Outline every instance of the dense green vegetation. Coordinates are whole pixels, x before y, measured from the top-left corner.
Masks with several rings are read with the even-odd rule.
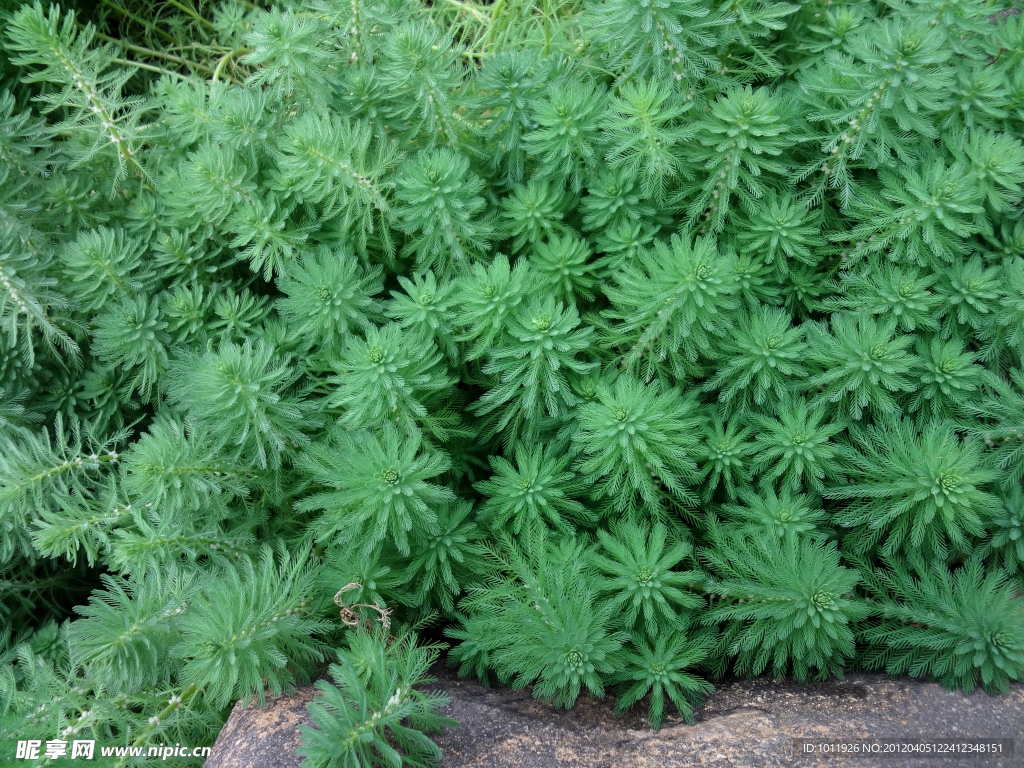
[[[3,0],[0,67],[0,726],[8,752],[17,739],[97,739],[99,744],[211,744],[233,704],[321,677],[304,750],[308,767],[430,765],[440,754],[424,732],[454,724],[437,713],[444,700],[421,686],[441,651],[464,676],[522,687],[562,708],[585,696],[615,696],[619,711],[642,705],[652,726],[691,712],[724,674],[825,678],[858,668],[933,678],[952,688],[1005,692],[1024,668],[1024,20],[982,0],[574,0],[563,5],[512,0],[284,0],[280,3],[115,0],[54,6]]]

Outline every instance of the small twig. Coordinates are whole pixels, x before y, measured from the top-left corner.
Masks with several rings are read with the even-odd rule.
[[[340,615],[343,623],[347,626],[352,627],[359,626],[362,622],[362,617],[354,612],[352,608],[368,608],[377,612],[380,623],[386,630],[389,626],[392,610],[377,604],[355,604],[348,606],[341,601],[342,594],[353,589],[361,589],[362,585],[358,582],[352,582],[342,587],[335,595],[334,602],[340,609]]]

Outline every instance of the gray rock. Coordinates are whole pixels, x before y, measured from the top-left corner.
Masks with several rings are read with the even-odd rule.
[[[1015,685],[1007,695],[991,697],[979,690],[970,696],[945,690],[937,684],[873,674],[850,674],[845,680],[802,685],[765,679],[720,681],[715,692],[697,713],[694,726],[671,717],[658,733],[646,728],[641,707],[621,719],[613,715],[613,700],[581,699],[571,711],[559,710],[532,698],[530,690],[488,689],[438,667],[435,688],[445,690],[452,702],[442,713],[460,720],[461,726],[433,737],[444,753],[442,768],[681,768],[685,766],[781,766],[857,768],[1024,768],[1024,685]],[[305,686],[292,697],[269,699],[266,709],[238,704],[216,742],[205,768],[299,768],[300,723],[311,724],[304,708],[316,691]],[[960,739],[972,738],[1016,739],[1014,758],[846,758],[794,755],[792,739]]]

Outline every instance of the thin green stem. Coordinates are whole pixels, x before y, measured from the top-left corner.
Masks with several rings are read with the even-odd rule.
[[[471,13],[477,20],[486,23],[488,20],[488,16],[475,7],[459,0],[445,0],[451,5],[463,11]]]
[[[245,48],[239,48],[225,54],[221,57],[212,74],[211,81],[216,83],[222,71],[234,56],[245,53],[249,50]]]
[[[505,0],[497,0],[492,6],[489,25],[485,42],[485,46],[488,47],[494,42],[494,36],[497,20],[505,4]]]
[[[185,76],[173,71],[147,64],[140,62],[124,59],[116,58],[111,61],[117,64],[131,66],[161,74],[173,76],[182,79],[186,79]]]
[[[184,4],[176,0],[167,0],[170,4],[179,9],[197,21],[205,25],[211,29],[215,29],[213,23],[203,17],[190,6]]]
[[[157,33],[169,41],[174,42],[173,36],[169,33],[135,14],[120,6],[110,0],[100,0],[103,4],[122,14],[127,18],[139,24],[148,29],[150,28]]]
[[[190,43],[184,43],[180,45],[169,46],[166,51],[182,51],[188,49],[201,51],[212,54],[221,55],[231,50],[229,47],[195,42]]]
[[[173,697],[166,707],[144,726],[131,746],[142,747],[151,733],[161,726],[163,722],[179,708],[183,708],[198,691],[199,687],[198,683],[193,683],[186,688],[182,690],[179,696]],[[124,757],[117,764],[118,768],[123,768],[127,763],[128,758]]]
[[[171,54],[125,42],[106,35],[102,33],[96,32],[94,36],[123,47],[127,49],[148,57],[160,58],[208,73],[212,72],[211,68],[203,64],[196,62]]]

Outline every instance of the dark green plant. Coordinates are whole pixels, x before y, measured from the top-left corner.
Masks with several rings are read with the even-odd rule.
[[[333,366],[337,375],[327,379],[333,390],[327,399],[328,405],[340,409],[339,424],[351,428],[369,428],[386,422],[396,424],[404,430],[421,429],[429,419],[427,405],[450,390],[455,381],[448,375],[433,341],[402,330],[393,323],[379,328],[371,325],[364,339],[351,334]]]
[[[787,167],[773,158],[781,154],[793,138],[786,136],[791,127],[783,121],[784,113],[781,98],[767,89],[731,88],[712,103],[708,114],[702,115],[697,123],[696,138],[700,146],[691,157],[702,170],[700,187],[684,188],[687,197],[693,198],[686,209],[691,222],[702,222],[703,231],[719,232],[724,228],[735,191],[742,185],[752,198],[762,197],[766,191],[761,177],[769,173],[784,174]]]
[[[911,557],[910,568],[890,562],[888,569],[877,569],[869,580],[881,622],[863,631],[861,637],[873,645],[864,660],[867,668],[884,668],[889,674],[936,677],[947,689],[959,688],[970,694],[980,683],[988,693],[1007,692],[1010,682],[1024,678],[1024,618],[1015,584],[1001,568],[985,572],[980,559],[971,558],[953,572],[943,562],[935,561],[930,568]]]
[[[770,667],[772,675],[781,676],[791,672],[797,680],[822,679],[838,672],[853,657],[855,624],[869,615],[869,605],[852,594],[861,577],[858,571],[840,566],[839,552],[834,542],[826,543],[808,538],[794,537],[781,541],[763,534],[747,538],[742,536],[716,537],[714,548],[700,552],[712,573],[707,590],[725,602],[715,603],[701,621],[706,624],[727,622],[719,644],[736,658],[736,672],[756,676]]]
[[[415,545],[417,552],[412,558],[404,574],[406,583],[413,586],[411,600],[418,605],[435,603],[449,615],[454,614],[456,599],[471,585],[482,580],[490,570],[485,559],[486,550],[481,543],[485,535],[478,526],[468,519],[472,511],[472,505],[467,502],[459,502],[442,507],[437,514],[438,520],[435,534],[421,534]]]
[[[577,355],[586,350],[593,328],[580,326],[579,314],[573,304],[566,306],[549,294],[543,298],[531,297],[508,319],[506,333],[500,346],[492,347],[488,352],[488,361],[483,370],[497,379],[491,389],[474,405],[474,412],[484,415],[495,413],[497,417],[493,432],[508,430],[506,434],[511,438],[521,435],[533,438],[540,420],[545,416],[557,419],[566,417],[577,401],[566,380],[568,372],[584,373],[595,368],[597,362],[578,359]]]
[[[627,649],[623,655],[623,670],[612,678],[621,685],[616,701],[617,712],[622,713],[649,695],[648,721],[653,729],[658,730],[665,719],[665,696],[670,700],[687,723],[693,723],[693,706],[698,704],[713,691],[713,686],[691,672],[683,671],[697,666],[712,652],[715,638],[709,633],[689,633],[676,632],[661,635],[652,641],[640,641],[635,650]]]
[[[552,293],[564,302],[573,302],[578,298],[593,300],[593,289],[596,281],[593,275],[592,254],[586,242],[571,234],[562,237],[554,235],[546,242],[540,242],[536,244],[530,260],[531,268],[542,282],[543,289]]]
[[[403,253],[414,254],[419,272],[434,268],[444,273],[463,270],[472,258],[486,251],[492,228],[489,222],[475,219],[474,215],[484,208],[485,202],[479,195],[484,182],[470,172],[468,159],[449,150],[436,150],[430,153],[421,152],[401,165],[396,178],[396,196],[403,204],[397,220],[401,229],[414,237],[408,241]]]
[[[992,534],[990,540],[983,547],[983,551],[993,553],[1008,573],[1021,576],[1024,568],[1024,493],[1018,486],[1002,499],[1002,509],[990,519],[988,529]]]
[[[291,332],[309,343],[320,345],[325,352],[336,353],[345,335],[357,329],[366,331],[374,327],[372,322],[381,320],[381,305],[373,297],[382,291],[381,271],[379,267],[368,270],[361,268],[352,255],[346,251],[334,252],[326,248],[320,248],[309,256],[289,266],[276,282],[284,296],[276,302],[278,311],[289,324]]]
[[[561,187],[533,178],[526,184],[517,184],[512,191],[501,203],[503,228],[506,235],[513,237],[513,251],[518,252],[528,244],[535,244],[543,238],[560,234],[567,230],[562,221],[569,198]]]
[[[711,49],[717,44],[716,28],[729,20],[726,14],[711,15],[707,6],[688,0],[669,0],[665,2],[647,3],[640,0],[615,0],[609,3],[594,3],[587,11],[585,19],[609,64],[624,79],[651,75],[659,80],[679,87],[684,83],[691,89],[699,85],[715,62]],[[692,99],[692,89],[687,96]]]
[[[733,419],[725,423],[718,416],[708,419],[704,426],[704,444],[698,451],[698,455],[704,467],[705,476],[703,502],[708,503],[719,487],[723,485],[728,499],[734,499],[738,488],[750,480],[749,458],[755,451],[755,445],[748,440],[751,436],[750,427],[740,426],[739,420]]]
[[[631,176],[638,179],[643,196],[657,203],[663,200],[666,187],[680,174],[681,163],[678,157],[681,142],[692,135],[692,130],[678,125],[680,118],[693,104],[689,102],[675,100],[672,86],[654,80],[630,82],[622,86],[617,97],[611,101],[603,139],[608,146],[606,159],[611,169],[627,169]]]
[[[911,391],[913,386],[908,379],[916,359],[906,351],[913,339],[908,335],[896,333],[894,319],[875,320],[866,314],[838,313],[832,316],[832,333],[821,324],[809,324],[807,332],[812,351],[811,360],[823,370],[806,381],[808,388],[819,388],[819,393],[810,400],[812,408],[834,403],[835,412],[848,414],[851,419],[860,420],[865,410],[871,408],[880,416],[891,416],[901,411],[892,393]]]
[[[507,572],[501,579],[471,595],[468,602],[477,609],[462,621],[463,629],[452,635],[465,642],[452,651],[455,660],[467,663],[470,653],[487,652],[490,665],[497,671],[498,678],[518,689],[533,684],[533,696],[552,701],[556,707],[571,707],[584,688],[596,697],[604,693],[603,677],[618,667],[618,655],[626,635],[612,630],[614,609],[610,603],[598,601],[594,591],[580,570],[586,567],[582,550],[577,543],[564,538],[560,547],[554,548],[541,537],[532,537],[522,549],[506,539],[503,549],[508,559]]]
[[[534,103],[532,118],[536,126],[525,138],[525,145],[528,152],[541,160],[541,178],[547,178],[560,186],[567,183],[577,194],[583,186],[583,179],[596,167],[600,153],[600,137],[598,133],[607,99],[606,89],[588,80],[571,79],[565,82],[550,84],[545,95]]]
[[[642,509],[657,516],[662,508],[662,494],[668,492],[681,502],[695,503],[697,497],[688,489],[698,481],[697,465],[693,459],[698,439],[695,399],[684,397],[676,389],[664,389],[656,382],[646,386],[630,375],[621,375],[611,384],[603,381],[597,388],[595,401],[578,406],[575,450],[582,454],[578,463],[578,470],[584,481],[594,486],[593,494],[598,498],[608,498],[617,513],[634,513]]]
[[[367,551],[388,536],[402,554],[409,554],[409,531],[434,532],[437,528],[437,510],[440,504],[454,501],[451,490],[430,482],[450,467],[449,459],[441,452],[424,450],[419,432],[403,433],[390,422],[377,434],[369,430],[351,432],[338,428],[332,430],[330,441],[324,444],[311,444],[301,463],[315,481],[334,489],[309,496],[296,505],[301,510],[325,509],[326,513],[318,524],[317,539],[329,540],[336,535],[363,540]]]
[[[884,555],[920,553],[925,559],[943,561],[952,553],[969,551],[969,536],[983,536],[987,519],[997,508],[998,499],[986,489],[998,478],[982,456],[982,446],[976,441],[960,441],[950,422],[929,422],[920,433],[909,420],[903,419],[855,430],[851,433],[860,450],[850,453],[850,484],[828,489],[823,493],[826,498],[853,499],[835,518],[837,524],[858,529],[851,541],[853,551],[864,551],[880,544]]]
[[[780,403],[786,396],[790,381],[803,379],[807,374],[803,362],[806,357],[807,345],[803,340],[803,328],[791,326],[791,316],[784,309],[762,306],[757,313],[740,318],[735,333],[725,339],[720,346],[723,358],[717,373],[704,387],[707,391],[716,391],[727,413],[743,413],[755,409],[770,413],[777,413]]]
[[[779,540],[793,540],[799,537],[810,538],[827,536],[831,532],[828,527],[826,514],[823,510],[814,508],[815,504],[801,493],[794,497],[785,486],[778,496],[770,487],[760,494],[740,490],[742,505],[734,504],[722,506],[728,522],[742,534]]]
[[[516,535],[529,534],[539,526],[549,525],[562,532],[572,532],[577,522],[591,523],[595,516],[577,499],[585,495],[586,486],[570,468],[571,457],[560,455],[554,446],[538,444],[529,449],[521,443],[514,448],[515,465],[499,455],[489,458],[494,474],[489,480],[474,485],[486,498],[480,509],[480,517],[495,531],[509,529]]]
[[[302,429],[314,426],[317,420],[310,413],[312,404],[289,391],[301,373],[275,354],[275,350],[262,340],[256,345],[247,340],[241,345],[226,341],[220,344],[217,352],[209,350],[201,356],[195,353],[175,359],[169,366],[168,398],[197,422],[209,428],[212,440],[261,467],[278,467],[289,447],[308,443],[308,438]]]
[[[700,595],[685,591],[687,587],[699,587],[705,577],[698,571],[684,572],[673,570],[692,554],[692,546],[686,542],[669,542],[667,529],[660,522],[649,528],[626,522],[614,529],[614,535],[604,530],[599,530],[600,549],[592,554],[591,561],[595,570],[602,575],[598,588],[621,617],[622,625],[635,633],[641,627],[648,638],[654,639],[687,625],[688,612],[705,604]]]
[[[605,290],[614,308],[604,313],[611,319],[619,321],[617,334],[622,351],[622,364],[638,369],[644,380],[651,380],[664,365],[679,379],[693,371],[699,357],[707,355],[714,341],[724,336],[732,324],[729,313],[736,307],[736,276],[732,269],[733,255],[720,253],[711,238],[697,238],[692,244],[688,238],[673,236],[669,244],[657,239],[652,248],[638,252],[638,266],[628,265],[614,275],[615,284]]]
[[[1009,589],[1022,583],[1020,499],[1024,459],[1024,24],[1004,0],[813,1],[582,0],[578,2],[331,0],[280,3],[4,0],[0,61],[0,730],[43,741],[79,736],[128,747],[212,743],[231,705],[320,675],[339,646],[345,660],[307,742],[314,765],[427,765],[438,757],[424,733],[438,709],[412,687],[384,720],[372,720],[435,652],[413,641],[423,627],[453,639],[450,658],[466,676],[525,687],[561,706],[614,691],[620,713],[645,699],[651,725],[692,717],[713,681],[729,671],[819,677],[874,666],[997,691],[1021,672]],[[143,768],[145,757],[124,755],[115,768]]]
[[[427,671],[439,655],[441,646],[418,644],[413,633],[404,629],[394,636],[381,629],[362,629],[348,633],[347,647],[337,651],[338,661],[329,667],[330,680],[320,680],[315,685],[323,697],[307,705],[314,727],[301,725],[304,744],[299,748],[304,768],[348,768],[376,766],[403,766],[416,767],[434,765],[441,759],[441,751],[424,733],[458,725],[453,719],[439,715],[437,711],[449,702],[442,693],[420,691],[415,686],[433,682]]]
[[[756,451],[752,469],[762,477],[762,484],[772,484],[781,480],[781,486],[796,491],[804,487],[819,492],[824,490],[826,483],[839,485],[845,471],[844,448],[831,439],[850,427],[849,419],[830,420],[823,424],[824,415],[821,410],[812,408],[805,400],[792,397],[783,402],[776,418],[757,416],[754,421],[759,430],[756,436]]]
[[[66,160],[71,168],[100,159],[100,155],[108,155],[115,162],[108,179],[111,194],[129,176],[145,177],[146,173],[138,158],[142,98],[124,96],[121,91],[133,73],[131,69],[115,65],[113,45],[94,46],[95,29],[91,24],[79,28],[73,15],[62,15],[56,5],[45,12],[40,2],[31,5],[25,4],[13,17],[7,29],[6,49],[13,55],[13,63],[29,69],[24,78],[28,82],[48,82],[60,87],[57,92],[40,94],[36,99],[45,105],[44,112],[62,111],[64,118],[55,129],[71,131],[78,140],[65,144]]]

